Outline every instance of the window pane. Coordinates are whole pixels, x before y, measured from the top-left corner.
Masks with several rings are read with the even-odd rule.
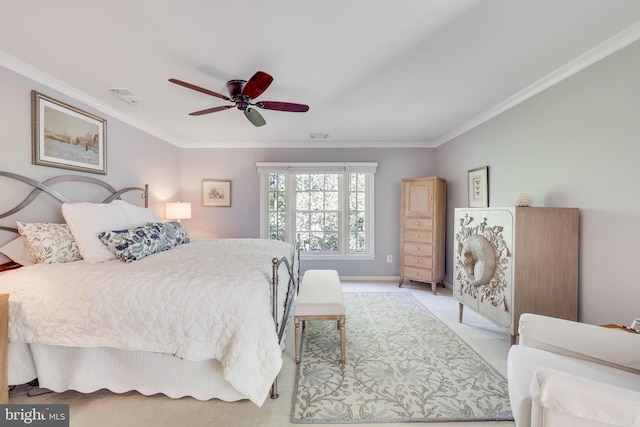
[[[296,180],[295,178],[296,186],[296,190],[298,191],[302,191],[309,190],[309,176],[307,175],[296,175]]]
[[[324,177],[326,177],[322,174],[316,174],[314,175],[310,175],[310,189],[313,190],[320,190],[324,189]]]
[[[310,216],[310,229],[313,231],[323,231],[324,229],[324,214],[322,213],[312,213]]]
[[[356,200],[357,198],[356,206],[356,210],[360,211],[364,211],[366,206],[365,193],[359,193],[361,192],[357,193],[356,194]]]
[[[325,230],[330,231],[339,231],[339,214],[336,212],[330,212],[326,214],[325,219]]]
[[[364,232],[357,232],[353,233],[350,233],[349,244],[350,245],[349,250],[352,252],[362,252],[366,251],[366,238]]]
[[[308,231],[310,228],[309,218],[309,214],[305,213],[298,213],[300,212],[296,213],[296,230],[299,231]]]
[[[296,195],[296,209],[299,210],[309,210],[309,194],[311,193],[305,192],[297,192]]]
[[[314,191],[309,193],[308,192],[309,201],[310,199],[309,208],[307,209],[314,210],[322,210],[324,205],[324,193],[319,191]]]
[[[311,233],[310,238],[310,250],[313,251],[322,251],[324,248],[324,233]]]
[[[339,208],[339,194],[336,190],[336,192],[326,192],[325,195],[325,202],[324,209],[329,210],[338,210]]]
[[[338,252],[339,250],[339,237],[338,233],[327,233],[326,236],[325,247],[325,251],[334,252]]]
[[[339,189],[339,176],[340,175],[336,174],[325,175],[325,183],[324,190],[327,191],[338,191]]]
[[[281,211],[284,212],[286,208],[286,204],[285,202],[286,198],[286,194],[283,192],[279,192],[277,198],[277,211]]]

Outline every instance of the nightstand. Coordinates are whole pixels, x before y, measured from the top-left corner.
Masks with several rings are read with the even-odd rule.
[[[8,340],[8,304],[9,294],[0,294],[0,404],[5,404],[9,403],[8,376],[7,354]]]

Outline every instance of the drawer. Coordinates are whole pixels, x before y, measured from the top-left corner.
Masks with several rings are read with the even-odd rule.
[[[404,242],[403,249],[403,253],[405,256],[410,255],[429,256],[433,255],[433,248],[432,244],[428,243],[416,242]]]
[[[433,281],[433,270],[429,269],[416,268],[412,267],[403,267],[403,272],[402,277],[409,278],[416,281]]]
[[[409,267],[422,268],[426,268],[431,269],[433,266],[433,258],[429,256],[421,256],[405,255],[403,259],[403,266]]]
[[[407,241],[421,242],[432,243],[433,241],[433,231],[428,230],[413,229],[415,230],[404,230],[404,240]]]
[[[433,230],[433,218],[403,218],[403,229],[424,229]]]

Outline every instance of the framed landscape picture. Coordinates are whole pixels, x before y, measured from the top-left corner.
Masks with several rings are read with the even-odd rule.
[[[227,180],[218,180],[204,179],[202,182],[202,207],[231,207],[231,181]]]
[[[106,175],[107,171],[107,161],[106,120],[32,90],[32,164],[61,168]]]

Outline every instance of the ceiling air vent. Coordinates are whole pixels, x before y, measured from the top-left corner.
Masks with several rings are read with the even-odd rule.
[[[110,88],[109,91],[116,97],[122,101],[132,105],[137,105],[142,99],[140,96],[126,88]]]

